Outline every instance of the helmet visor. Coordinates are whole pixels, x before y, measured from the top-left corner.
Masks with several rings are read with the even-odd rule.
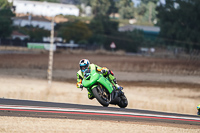
[[[83,73],[86,69],[87,71],[88,65],[89,64],[85,64],[82,66],[81,64],[80,68],[82,72],[83,70]]]
[[[88,68],[84,66],[81,66],[81,70],[84,70]]]

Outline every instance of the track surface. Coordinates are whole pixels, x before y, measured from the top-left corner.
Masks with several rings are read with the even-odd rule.
[[[143,122],[141,121],[152,122],[157,122],[168,123],[179,124],[196,125],[200,125],[200,117],[192,115],[177,114],[173,113],[169,113],[150,111],[145,110],[129,109],[125,109],[116,107],[106,107],[98,106],[82,105],[76,104],[58,103],[47,102],[35,101],[21,100],[11,99],[4,99],[0,98],[0,116],[8,116],[29,117],[37,117],[52,118],[77,119],[98,120],[109,120],[126,121]]]

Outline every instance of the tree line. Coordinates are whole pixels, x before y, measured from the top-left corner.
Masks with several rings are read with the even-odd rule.
[[[159,25],[161,29],[160,33],[160,37],[164,38],[164,41],[166,45],[170,44],[171,45],[180,47],[184,47],[189,51],[193,49],[200,49],[200,21],[200,1],[198,0],[176,0],[170,1],[172,0],[166,0],[166,4],[160,4],[156,9],[158,12],[157,16],[159,20],[158,26]]]
[[[165,4],[160,3],[159,0],[141,0],[140,4],[136,7],[134,7],[134,3],[130,0],[77,0],[75,4],[79,5],[83,3],[92,7],[92,16],[88,20],[83,17],[65,16],[70,21],[63,23],[59,23],[55,28],[57,35],[63,38],[67,42],[73,40],[77,43],[87,45],[97,45],[109,49],[109,45],[114,41],[117,46],[117,49],[123,49],[129,52],[137,52],[139,47],[152,47],[156,46],[161,47],[173,46],[185,48],[188,52],[192,49],[200,49],[199,29],[200,29],[199,23],[200,19],[199,15],[200,13],[200,7],[199,9],[200,1],[198,0],[166,0]],[[121,23],[120,20],[130,19],[134,19],[134,18],[142,24],[149,25],[155,25],[160,26],[161,30],[159,35],[157,38],[145,35],[143,31],[139,30],[129,31],[123,32],[119,32],[118,29]],[[0,0],[0,24],[6,26],[0,26],[0,37],[3,38],[8,37],[13,29],[17,28],[12,26],[12,21],[11,19],[14,15],[11,10],[12,5],[5,0]],[[28,26],[28,27],[17,29],[22,32],[30,35],[30,40],[35,41],[41,41],[42,36],[48,36],[49,32],[42,29],[36,27]],[[111,19],[109,15],[113,13],[119,13],[121,17],[118,19]],[[49,2],[60,2],[57,0],[49,0]]]

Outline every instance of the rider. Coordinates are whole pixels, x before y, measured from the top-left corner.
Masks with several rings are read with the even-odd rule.
[[[200,103],[197,107],[198,113],[197,111],[197,115],[200,115]]]
[[[105,67],[101,67],[94,64],[90,64],[89,60],[87,59],[81,59],[79,63],[80,69],[77,73],[77,88],[81,88],[81,89],[83,88],[82,81],[84,76],[84,72],[88,69],[93,70],[95,70],[102,73],[105,77],[109,77],[108,78],[112,84],[116,87],[116,89],[122,90],[124,88],[118,85],[115,77],[114,76],[113,72]],[[89,99],[93,99],[94,97],[89,91],[88,93],[88,97]]]

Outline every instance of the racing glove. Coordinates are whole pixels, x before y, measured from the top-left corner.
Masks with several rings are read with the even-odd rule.
[[[82,92],[83,88],[83,85],[81,83],[80,86],[79,86]]]
[[[118,88],[119,90],[123,90],[123,87],[119,86]]]
[[[107,74],[107,70],[103,69],[101,71],[102,74],[106,75]]]

